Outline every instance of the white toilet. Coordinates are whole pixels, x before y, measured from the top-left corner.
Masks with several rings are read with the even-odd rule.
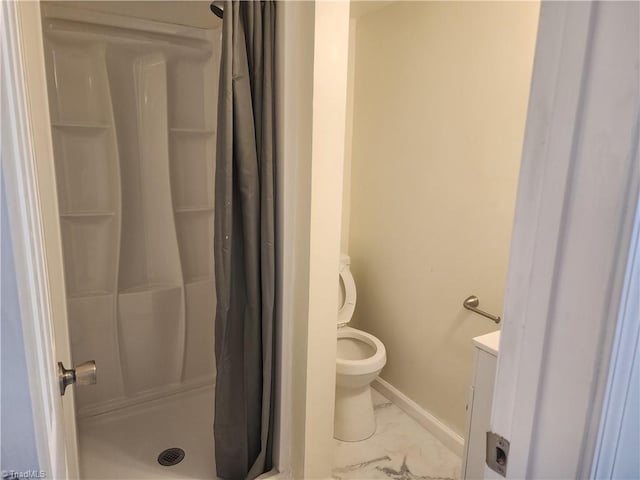
[[[338,316],[336,374],[336,390],[334,428],[334,438],[345,441],[361,441],[373,435],[376,427],[370,388],[370,384],[378,375],[386,363],[386,351],[382,342],[371,334],[347,326],[354,312],[356,303],[356,286],[350,270],[350,257],[343,254],[340,260],[340,292]]]

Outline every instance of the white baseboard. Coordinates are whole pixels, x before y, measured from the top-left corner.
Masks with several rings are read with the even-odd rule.
[[[464,446],[464,442],[463,438],[433,415],[424,409],[393,386],[384,380],[378,377],[372,384],[373,388],[389,399],[397,406],[420,424],[432,434],[448,448],[461,457],[463,453]]]

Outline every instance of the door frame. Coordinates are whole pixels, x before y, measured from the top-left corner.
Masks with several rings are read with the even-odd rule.
[[[638,85],[638,3],[542,2],[540,18],[505,297],[503,323],[490,430],[510,440],[507,478],[588,478],[591,473],[617,320],[626,299],[623,295],[628,262],[632,261],[633,229],[640,189],[640,158],[637,151],[640,116]],[[487,468],[486,478],[500,478]],[[639,302],[640,292],[628,292]]]
[[[633,415],[638,411],[637,394],[634,395],[634,387],[638,387],[638,377],[640,369],[640,352],[637,347],[640,343],[640,259],[640,199],[638,199],[634,230],[619,314],[608,377],[607,388],[603,402],[599,432],[592,465],[591,478],[614,478],[627,468],[631,458],[636,458],[633,462],[637,466],[639,462],[632,448],[629,448],[630,442],[638,443],[640,432],[635,431],[635,436],[630,437],[628,431],[634,429]],[[625,436],[625,423],[627,432]]]
[[[2,159],[12,239],[25,346],[40,468],[51,478],[79,478],[79,472],[74,390],[71,389],[61,398],[57,377],[57,362],[62,361],[68,367],[71,363],[60,230],[47,90],[39,2],[2,2],[2,80],[7,92],[7,103],[3,118],[9,121],[11,153]]]
[[[593,47],[592,25],[598,15],[593,3],[543,2],[533,78],[540,77],[538,88],[545,92],[545,101],[531,103],[518,197],[504,312],[504,322],[491,429],[508,437],[520,430],[519,440],[513,437],[508,476],[525,478],[533,433],[533,417],[525,429],[516,430],[514,419],[521,418],[517,409],[523,409],[541,394],[538,380],[550,364],[541,360],[553,337],[545,309],[552,305],[551,288],[541,287],[544,276],[558,278],[564,267],[554,268],[557,251],[574,227],[563,223],[569,208],[570,195],[564,190],[579,172],[569,156],[552,158],[548,134],[554,130],[544,121],[553,121],[558,127],[555,139],[570,142],[574,139],[573,128],[582,118],[579,93],[585,81],[582,75],[587,49]],[[3,2],[3,60],[10,58],[12,63],[3,66],[3,76],[11,77],[7,83],[17,156],[3,160],[15,252],[25,339],[31,378],[35,428],[44,433],[38,436],[39,457],[54,478],[79,476],[73,390],[64,395],[64,424],[55,422],[55,403],[61,401],[57,391],[55,361],[70,362],[60,235],[44,61],[39,2]],[[609,278],[608,297],[620,299],[635,207],[629,206],[615,225],[618,242],[608,252],[617,269]],[[596,384],[587,389],[596,401],[603,396],[610,348],[615,322],[608,325],[601,320],[616,314],[618,304],[614,302],[600,319],[597,358],[601,360]],[[628,198],[637,198],[640,184],[637,163],[630,162],[626,171]],[[313,339],[314,349],[331,351],[336,338]],[[55,461],[62,433],[64,437],[66,463],[62,466]],[[598,422],[590,420],[588,442],[595,443]],[[589,458],[581,454],[579,470],[588,474]],[[330,291],[334,286],[333,277],[327,277],[323,286]],[[313,372],[306,371],[307,388],[314,382]],[[310,242],[318,246],[314,239],[321,232],[310,232]],[[325,445],[332,445],[330,438],[315,439]],[[319,389],[329,388],[328,382],[321,378]],[[585,243],[596,244],[599,240],[596,234]],[[619,184],[605,186],[613,191]],[[538,129],[539,137],[528,131]],[[331,182],[328,177],[318,182]]]

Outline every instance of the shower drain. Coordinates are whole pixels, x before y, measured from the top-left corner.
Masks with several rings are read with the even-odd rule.
[[[179,463],[183,460],[185,456],[185,452],[180,448],[175,447],[167,449],[161,452],[158,457],[158,463],[164,466],[171,466],[175,465]]]

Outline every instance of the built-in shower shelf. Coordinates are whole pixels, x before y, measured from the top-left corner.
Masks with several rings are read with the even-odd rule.
[[[98,297],[109,296],[113,295],[113,292],[105,291],[101,291],[92,290],[88,291],[69,292],[67,296],[69,300],[84,298],[93,297]]]
[[[179,207],[175,208],[175,212],[178,213],[200,213],[213,212],[214,208],[213,206],[203,206],[201,207]]]
[[[63,129],[83,129],[102,130],[111,128],[111,125],[99,123],[83,122],[52,122],[52,126],[56,128]]]
[[[215,134],[215,130],[211,129],[184,128],[170,128],[169,131],[174,134],[198,135],[203,135],[207,136]]]
[[[213,281],[214,278],[213,275],[203,275],[199,276],[194,276],[190,278],[185,278],[185,283],[186,285],[190,285]]]
[[[145,293],[149,293],[160,292],[174,289],[181,288],[181,285],[175,284],[146,284],[144,285],[140,285],[121,290],[119,292],[120,295],[125,295]]]
[[[114,216],[116,212],[110,211],[96,211],[92,212],[69,212],[61,213],[60,216],[64,218],[90,218],[109,217]]]

